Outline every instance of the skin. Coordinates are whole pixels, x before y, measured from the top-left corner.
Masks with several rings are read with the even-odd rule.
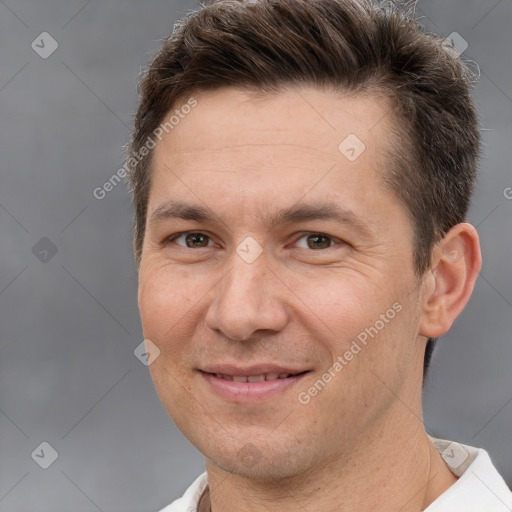
[[[247,93],[230,87],[194,95],[199,105],[155,146],[146,230],[139,273],[138,301],[144,334],[161,352],[149,367],[158,395],[177,426],[205,457],[210,490],[203,498],[200,510],[218,512],[322,510],[326,511],[422,511],[457,480],[428,438],[421,417],[422,368],[426,339],[445,334],[468,301],[482,261],[476,229],[468,223],[457,224],[434,249],[432,269],[420,278],[414,273],[411,223],[406,210],[382,181],[393,118],[387,99],[375,95],[343,96],[310,87],[287,89],[273,95]],[[263,401],[229,401],[216,394],[198,371],[209,363],[249,363],[272,362],[310,371],[298,384]],[[307,202],[333,202],[350,210],[366,225],[366,232],[342,222],[320,219],[270,226],[264,221],[265,213]],[[397,302],[402,308],[307,405],[298,400],[347,350],[360,333],[374,324]],[[210,223],[171,218],[149,223],[154,210],[171,199],[211,208],[217,216]],[[355,161],[349,161],[337,146],[350,134],[355,134],[367,147]],[[250,235],[263,249],[257,260],[249,264],[235,250]],[[203,233],[203,238],[168,238],[182,232]],[[316,239],[317,232],[329,237]]]

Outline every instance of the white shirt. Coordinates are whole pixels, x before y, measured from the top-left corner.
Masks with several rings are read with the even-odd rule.
[[[446,440],[429,437],[432,442],[452,471],[459,479],[422,512],[512,512],[512,493],[492,463],[488,454],[485,450]],[[194,481],[182,497],[164,508],[159,512],[197,512],[198,503],[207,486],[207,473],[205,472]]]

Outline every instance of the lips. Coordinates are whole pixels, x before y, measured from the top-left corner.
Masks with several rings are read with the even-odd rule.
[[[284,392],[297,384],[310,370],[304,370],[291,367],[279,366],[271,364],[262,364],[249,367],[242,367],[234,365],[212,365],[198,371],[213,391],[222,398],[229,401],[240,402],[260,400],[269,398],[277,394]]]

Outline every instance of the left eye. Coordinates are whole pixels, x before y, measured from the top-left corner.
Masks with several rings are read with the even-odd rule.
[[[301,248],[311,249],[316,250],[321,249],[325,249],[331,247],[331,242],[335,242],[333,241],[336,240],[329,236],[322,233],[309,233],[311,234],[306,234],[299,238],[296,243],[297,243],[301,240],[306,239],[305,246],[303,245]]]

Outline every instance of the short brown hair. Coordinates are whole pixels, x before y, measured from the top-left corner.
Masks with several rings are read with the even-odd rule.
[[[384,177],[385,183],[406,208],[414,228],[413,255],[416,273],[419,277],[430,268],[432,248],[453,226],[465,220],[475,182],[480,145],[478,122],[470,91],[474,76],[455,51],[449,48],[439,36],[426,32],[414,18],[413,2],[405,2],[401,7],[392,1],[379,3],[367,0],[220,0],[188,14],[177,25],[141,79],[141,97],[127,158],[137,155],[170,110],[194,92],[230,87],[261,93],[277,92],[290,85],[310,85],[343,93],[377,92],[386,95],[392,102],[396,122]],[[145,159],[134,159],[128,176],[135,206],[134,246],[137,269],[140,265],[151,179],[151,151]],[[428,341],[424,368],[426,373],[435,340]]]

